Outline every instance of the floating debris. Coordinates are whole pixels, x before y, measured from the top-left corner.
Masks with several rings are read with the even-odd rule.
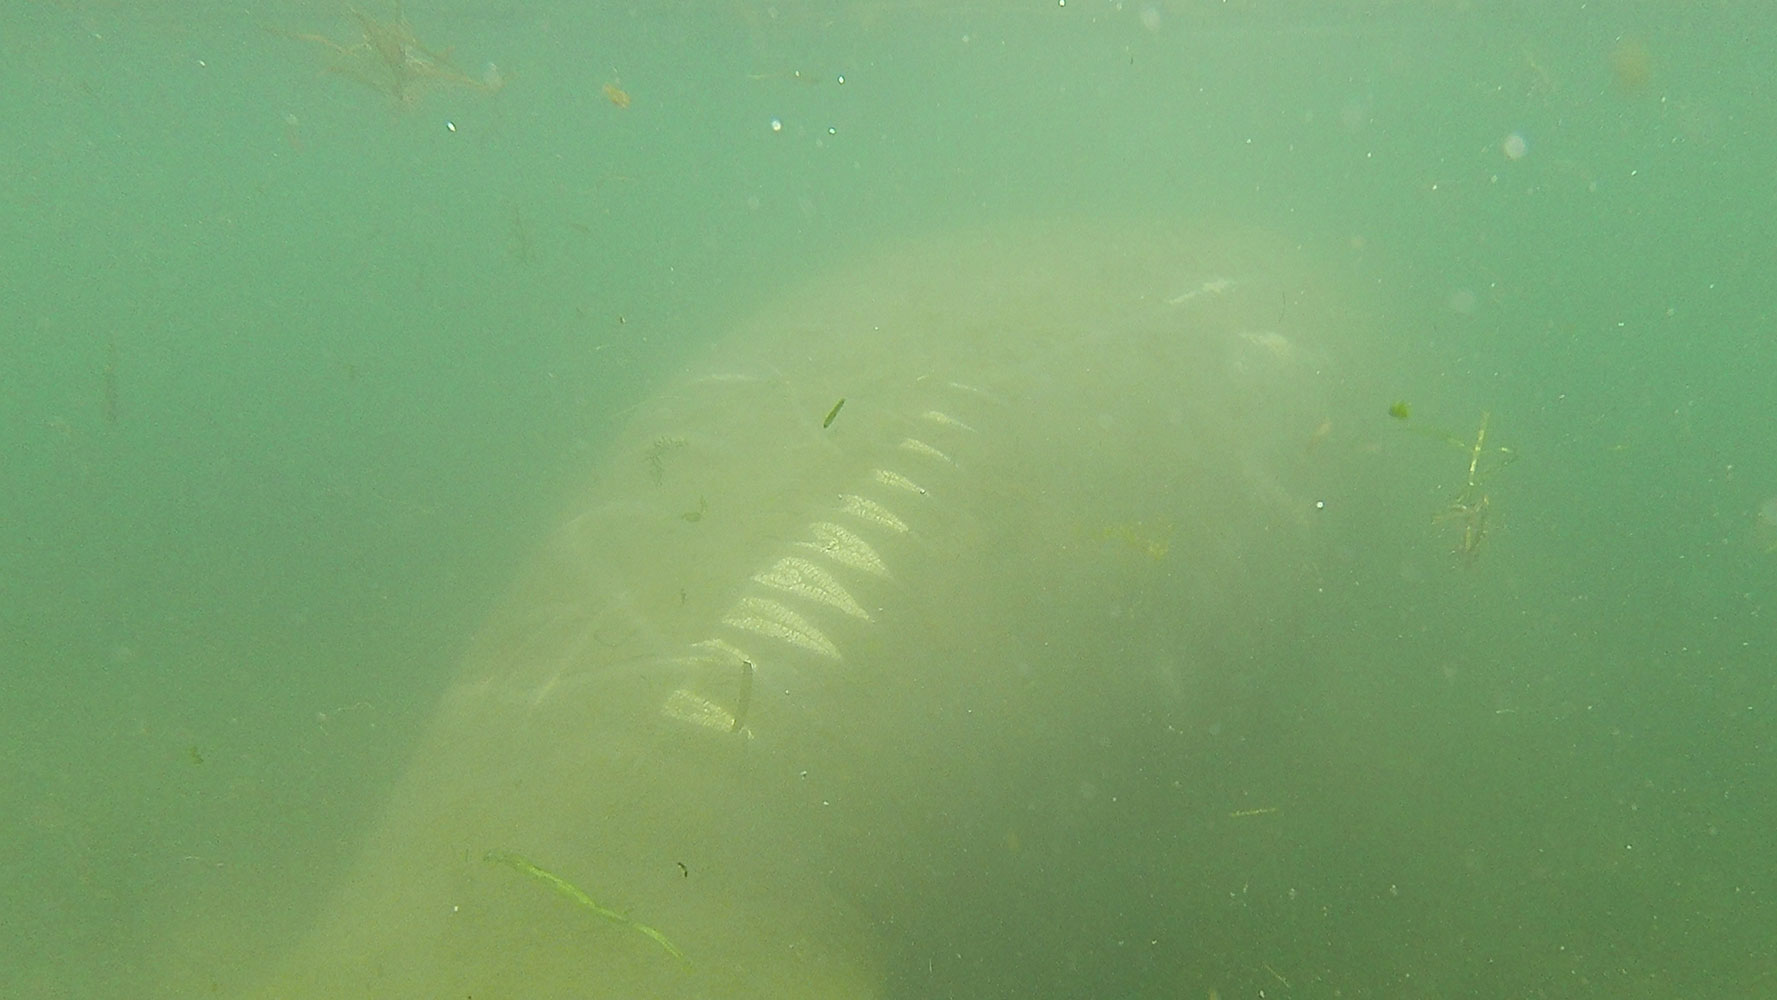
[[[667,453],[685,447],[688,443],[686,439],[679,437],[663,436],[656,439],[642,457],[649,467],[649,477],[654,486],[659,486],[663,484],[665,466],[664,457]]]
[[[104,422],[108,425],[115,426],[119,420],[120,408],[118,382],[118,354],[115,337],[107,338],[107,359],[101,371],[102,388],[101,409]]]
[[[688,523],[700,522],[709,509],[706,497],[699,496],[698,507],[694,510],[683,512],[679,516],[682,520]]]
[[[504,87],[505,78],[491,61],[479,77],[464,72],[451,62],[451,49],[436,50],[419,42],[398,3],[391,20],[378,19],[354,7],[347,11],[358,27],[360,39],[344,44],[319,33],[296,33],[272,29],[277,35],[320,46],[332,56],[328,71],[346,77],[389,96],[399,106],[412,107],[427,87],[452,86],[492,93]]]
[[[729,731],[737,733],[742,730],[750,703],[755,671],[754,664],[749,660],[742,660],[742,668],[739,688],[733,722]]]
[[[1170,522],[1163,521],[1133,521],[1108,525],[1101,529],[1100,535],[1103,540],[1121,542],[1131,550],[1146,556],[1150,560],[1159,561],[1167,555],[1173,534],[1173,527]]]
[[[520,263],[528,265],[534,261],[534,246],[529,223],[518,204],[514,203],[511,207],[511,221],[507,246],[509,255]]]
[[[600,917],[632,929],[654,941],[680,962],[690,966],[687,957],[659,931],[599,905],[583,890],[559,876],[514,853],[493,850],[484,854],[484,861],[506,865],[545,884],[556,892],[572,900]]]
[[[1493,473],[1512,463],[1517,457],[1517,452],[1508,447],[1486,444],[1492,413],[1484,411],[1472,443],[1440,428],[1415,426],[1407,428],[1443,441],[1466,452],[1468,458],[1463,485],[1454,501],[1433,518],[1434,523],[1454,522],[1461,529],[1454,552],[1471,565],[1478,556],[1481,544],[1488,530],[1491,501],[1484,482]],[[1389,409],[1390,415],[1400,420],[1406,420],[1406,403],[1397,403]]]

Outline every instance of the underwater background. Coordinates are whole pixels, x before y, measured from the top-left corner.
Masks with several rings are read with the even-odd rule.
[[[703,347],[784,289],[896,240],[1059,216],[1259,227],[1288,237],[1377,318],[1350,387],[1375,395],[1374,424],[1326,429],[1404,513],[1365,544],[1300,641],[1314,654],[1213,686],[1218,702],[1189,716],[1197,769],[1156,774],[1143,747],[1102,746],[1103,794],[1153,812],[1152,839],[1177,847],[1177,871],[1104,872],[1102,898],[1057,897],[1029,914],[974,907],[966,886],[933,910],[997,931],[906,964],[890,995],[1185,997],[1767,997],[1777,990],[1777,475],[1774,202],[1777,198],[1777,16],[1760,3],[1147,2],[515,4],[23,2],[0,7],[0,891],[0,995],[32,998],[225,996],[301,931],[354,855],[476,627],[556,522],[623,416]],[[1072,912],[1094,934],[1037,956],[1035,928]]]

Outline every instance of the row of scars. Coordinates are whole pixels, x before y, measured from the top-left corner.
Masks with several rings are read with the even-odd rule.
[[[705,729],[753,736],[744,723],[756,667],[763,660],[752,651],[761,638],[772,653],[795,649],[837,665],[843,658],[840,647],[810,616],[835,614],[869,624],[874,618],[841,580],[850,574],[892,581],[891,570],[872,541],[910,534],[911,526],[888,505],[892,502],[926,500],[932,494],[917,477],[958,467],[952,455],[923,436],[906,436],[896,448],[920,469],[912,475],[884,467],[871,467],[857,491],[839,495],[837,505],[823,518],[810,522],[802,539],[750,578],[750,586],[721,618],[725,632],[694,643],[689,661],[728,670],[737,679],[729,693],[717,696],[683,687],[673,690],[661,708],[667,717]],[[973,426],[935,408],[919,415],[919,422],[937,434],[975,434]],[[952,382],[949,388],[978,395],[982,390]]]

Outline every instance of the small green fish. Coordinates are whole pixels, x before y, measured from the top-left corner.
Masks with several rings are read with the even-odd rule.
[[[833,423],[843,406],[845,405],[846,399],[841,397],[833,406],[824,419],[821,425],[823,429],[829,428]]]

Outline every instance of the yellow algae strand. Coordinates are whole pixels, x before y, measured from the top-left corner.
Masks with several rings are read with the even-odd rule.
[[[653,927],[634,921],[620,913],[599,905],[582,889],[558,875],[543,868],[521,855],[505,851],[491,850],[484,855],[484,861],[503,864],[541,882],[559,894],[564,896],[600,917],[629,928],[653,940],[675,958],[688,966],[689,962],[685,955],[660,932]]]

